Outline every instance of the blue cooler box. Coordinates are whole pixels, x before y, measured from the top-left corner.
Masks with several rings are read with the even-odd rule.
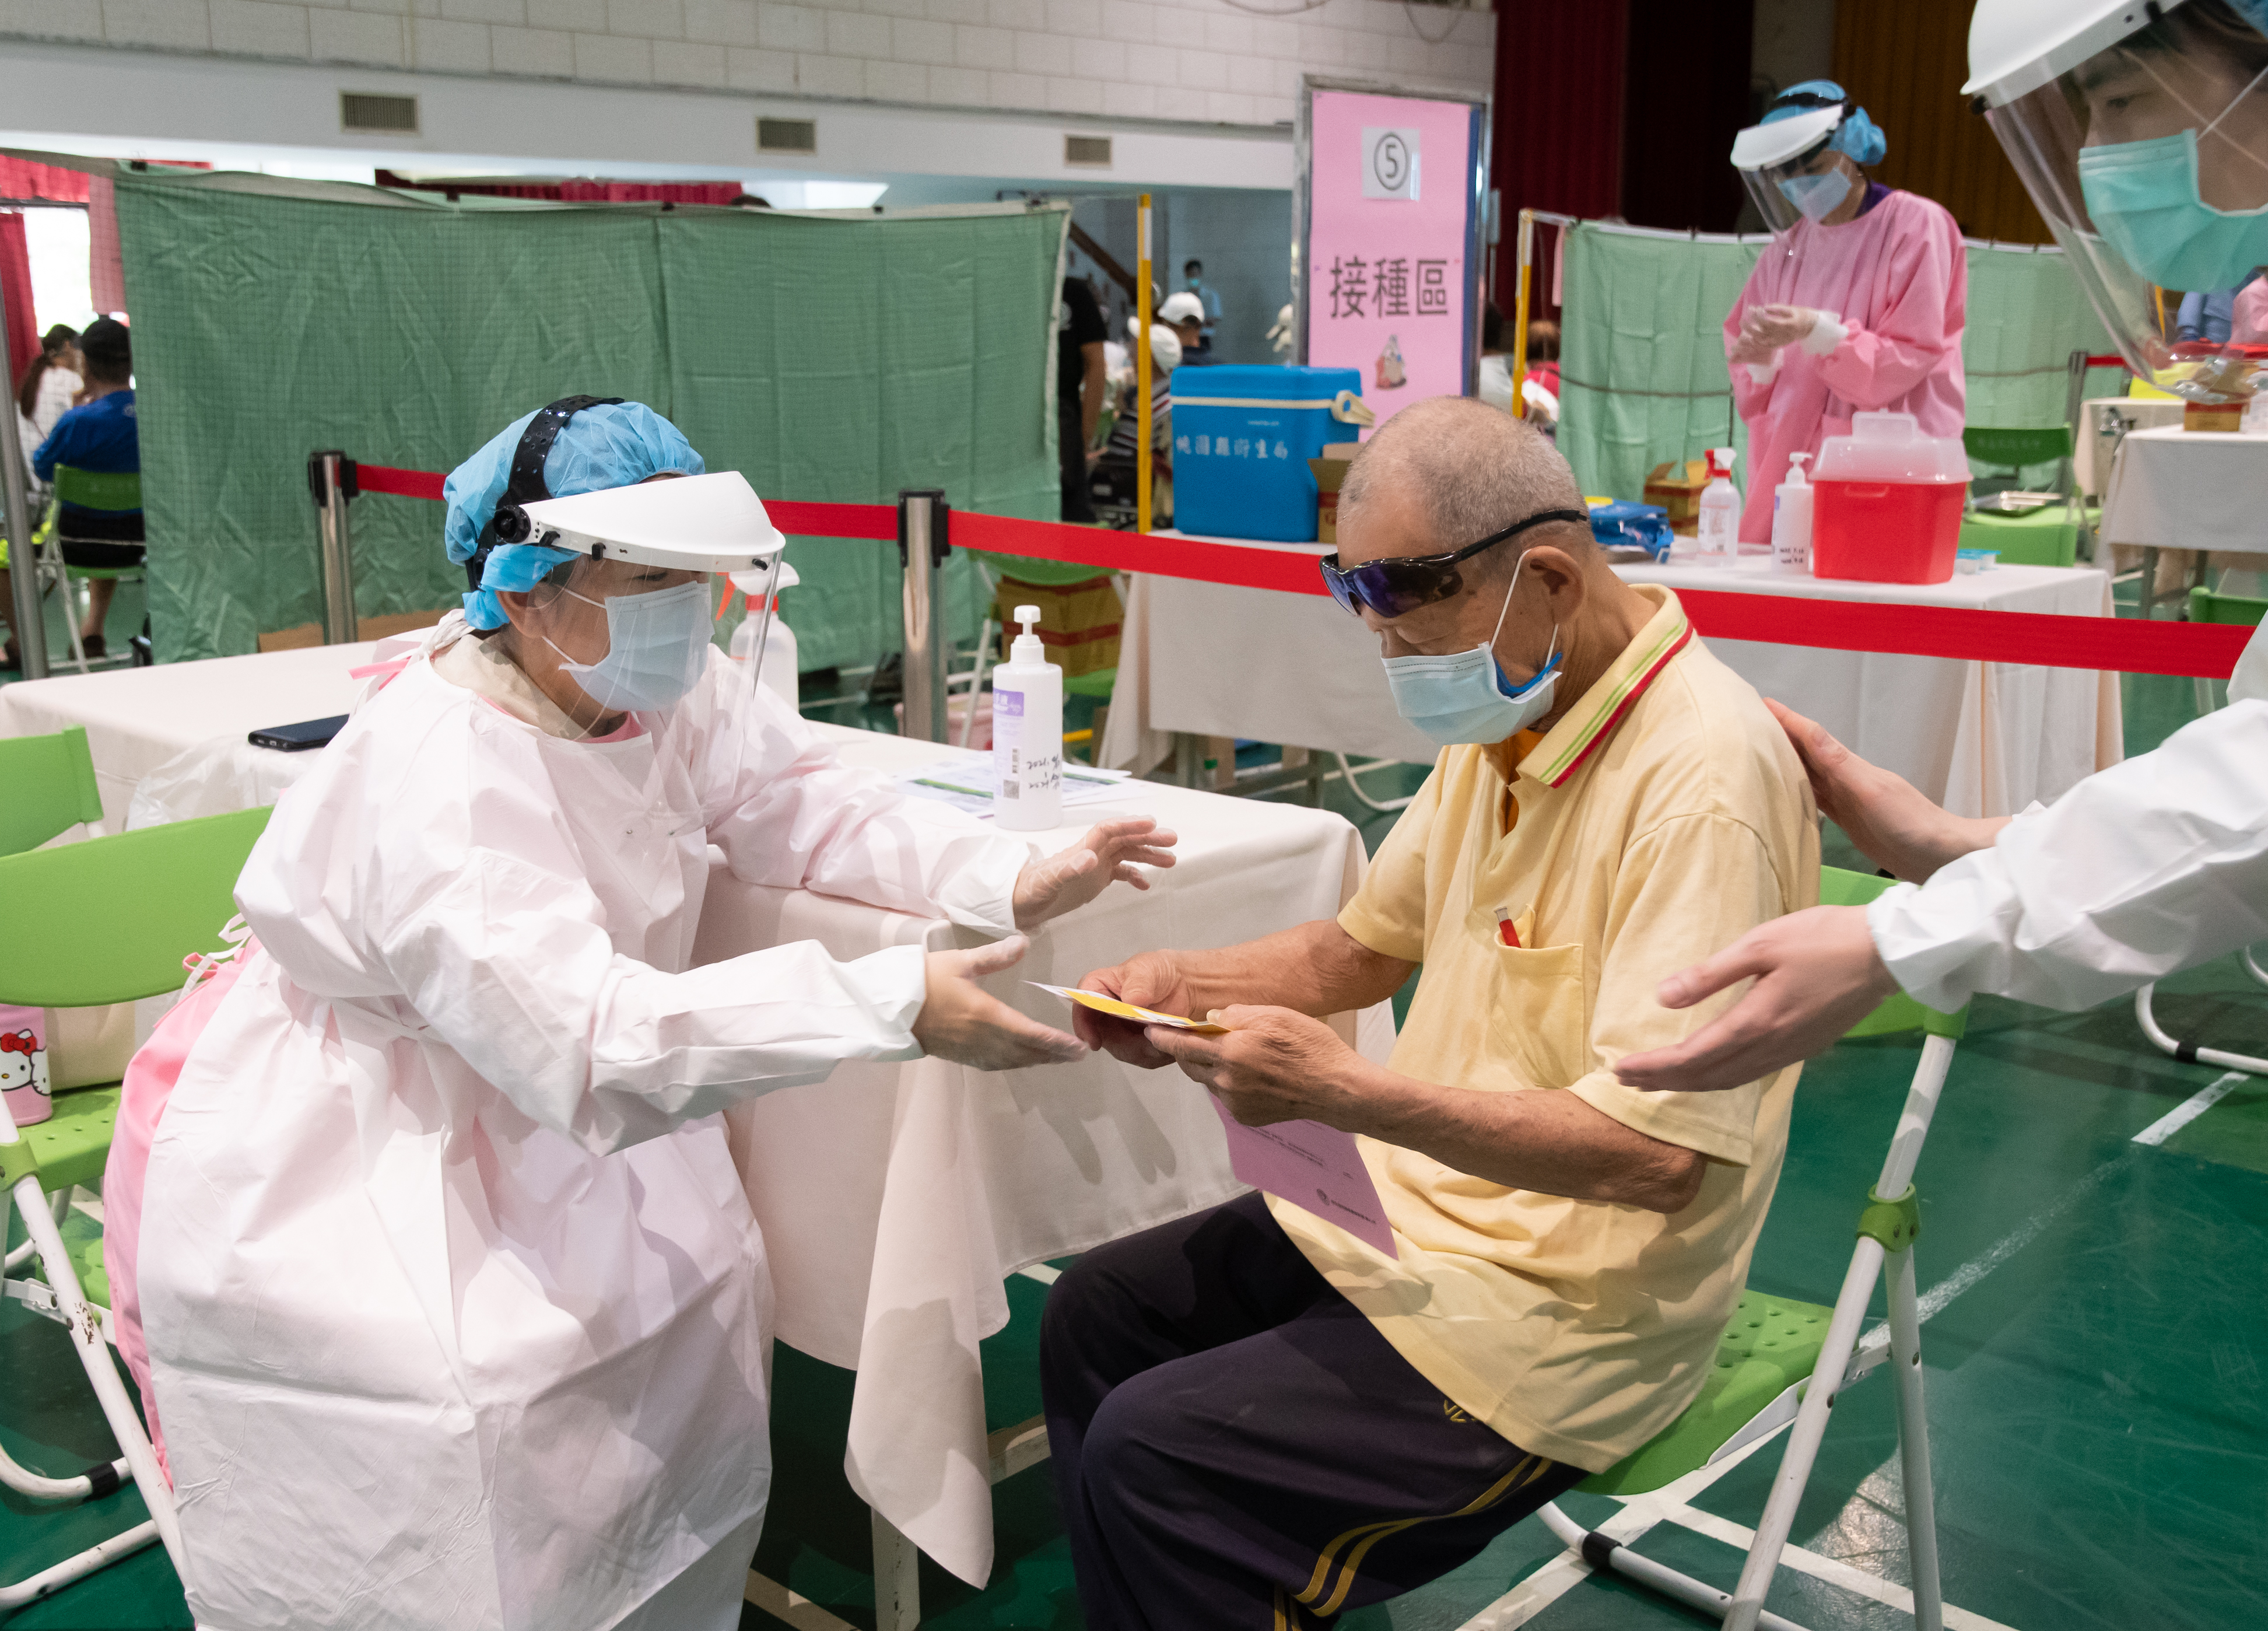
[[[1359,369],[1285,366],[1220,365],[1176,369],[1171,380],[1174,527],[1184,533],[1283,542],[1313,542],[1316,537],[1318,488],[1307,461],[1328,446],[1358,440],[1361,373]],[[1341,393],[1352,393],[1351,402],[1341,402]]]

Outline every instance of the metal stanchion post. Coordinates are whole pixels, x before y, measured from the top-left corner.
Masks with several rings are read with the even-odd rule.
[[[49,673],[37,565],[31,542],[32,528],[26,476],[26,463],[15,411],[0,410],[0,492],[10,548],[12,609],[22,676],[26,679],[44,678]],[[0,333],[8,326],[5,289],[0,289]],[[71,607],[67,595],[64,613],[70,616]]]
[[[948,508],[940,490],[909,490],[900,492],[898,542],[902,570],[903,668],[902,675],[903,734],[910,738],[942,742],[948,741],[946,695],[947,654],[941,635],[935,573],[949,553]]]
[[[308,469],[310,490],[318,508],[320,555],[324,605],[325,644],[335,645],[354,643],[359,636],[355,605],[351,535],[348,505],[358,492],[356,463],[337,449],[311,454]]]

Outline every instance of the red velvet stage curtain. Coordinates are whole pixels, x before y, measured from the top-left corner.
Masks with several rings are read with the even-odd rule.
[[[1501,196],[1501,237],[1497,262],[1497,303],[1510,319],[1517,288],[1516,231],[1518,210],[1528,207],[1592,219],[1621,212],[1629,0],[1520,0],[1498,8],[1492,184]],[[1556,314],[1550,276],[1556,234],[1539,229],[1530,308],[1538,316]]]
[[[744,188],[737,182],[624,182],[578,180],[553,182],[435,180],[408,181],[391,171],[377,171],[377,184],[392,188],[565,202],[664,202],[678,203],[726,205],[741,195]]]
[[[39,333],[33,302],[26,241],[22,216],[18,213],[0,214],[0,288],[4,288],[7,319],[5,337],[6,376],[11,394],[26,368],[40,352]]]

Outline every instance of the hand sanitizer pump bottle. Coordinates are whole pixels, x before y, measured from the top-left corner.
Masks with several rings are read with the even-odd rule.
[[[1730,479],[1736,450],[1728,447],[1707,449],[1711,479],[1698,501],[1697,535],[1697,564],[1706,566],[1731,565],[1738,560],[1739,550],[1738,533],[1741,512],[1741,496]]]
[[[1038,606],[1018,606],[1013,616],[1023,630],[1012,644],[1009,661],[995,667],[993,679],[993,749],[998,788],[994,808],[998,827],[1012,831],[1045,830],[1061,825],[1062,671],[1048,661],[1035,627],[1042,616]]]

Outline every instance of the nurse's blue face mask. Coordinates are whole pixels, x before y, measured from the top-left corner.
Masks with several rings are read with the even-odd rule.
[[[2199,145],[2244,98],[2261,92],[2268,70],[2262,70],[2209,124],[2154,139],[2083,147],[2076,158],[2082,194],[2090,218],[2110,245],[2143,276],[2163,288],[2186,292],[2234,288],[2268,259],[2268,204],[2249,210],[2226,211],[2203,202],[2199,181]]]
[[[709,652],[710,595],[705,583],[695,581],[664,589],[615,595],[600,601],[563,587],[565,595],[605,611],[609,647],[595,663],[580,663],[544,636],[577,685],[603,708],[625,711],[657,711],[669,707],[690,691],[706,668]]]
[[[1517,560],[1497,624],[1488,639],[1469,651],[1446,655],[1413,655],[1381,658],[1397,713],[1440,745],[1499,742],[1550,712],[1560,670],[1556,624],[1543,667],[1524,686],[1514,686],[1495,659],[1493,647],[1519,584],[1526,551]]]
[[[1822,222],[1845,203],[1852,188],[1848,175],[1838,166],[1822,173],[1799,175],[1780,180],[1775,184],[1790,203],[1813,222]]]

